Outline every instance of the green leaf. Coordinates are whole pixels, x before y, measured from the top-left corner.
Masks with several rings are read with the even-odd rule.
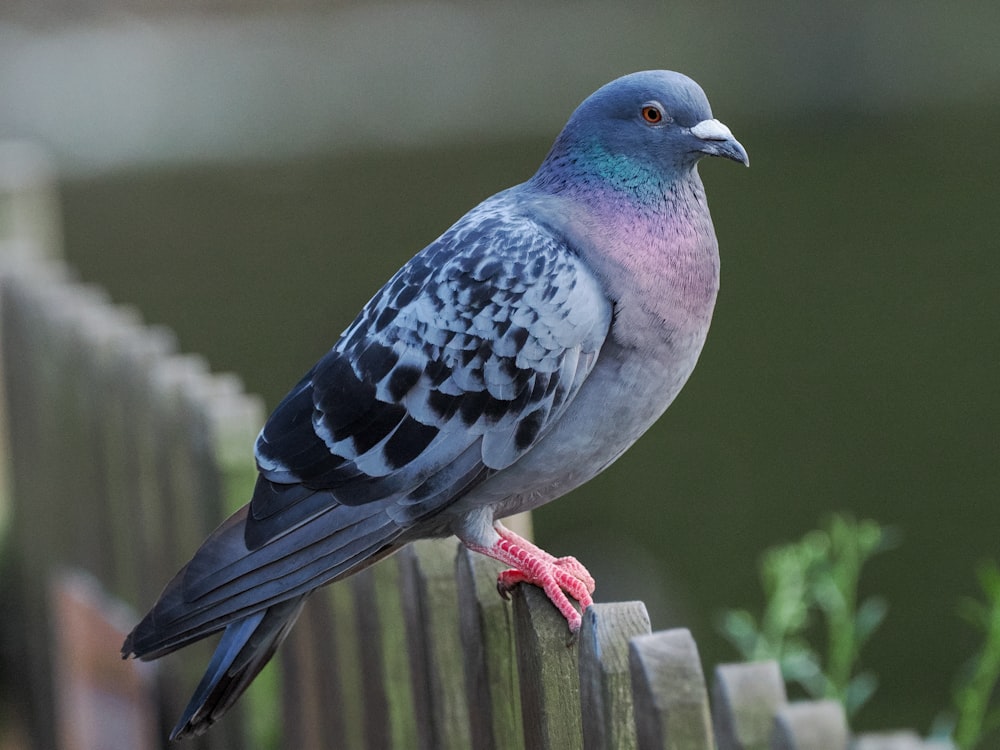
[[[978,630],[987,631],[989,626],[990,618],[990,613],[988,608],[982,603],[970,597],[961,597],[957,604],[957,613],[960,617]]]
[[[866,642],[883,622],[888,612],[888,605],[885,598],[874,596],[863,601],[857,610],[855,617],[855,638],[859,648]]]
[[[845,710],[849,716],[856,714],[861,707],[870,700],[878,686],[878,680],[872,672],[862,672],[851,678],[846,687],[844,698]]]
[[[736,649],[743,659],[749,660],[754,658],[762,638],[753,615],[744,610],[728,610],[719,619],[718,630]]]

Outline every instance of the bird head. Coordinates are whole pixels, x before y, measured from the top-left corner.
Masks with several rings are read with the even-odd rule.
[[[747,153],[728,128],[713,116],[709,103],[701,87],[687,76],[671,71],[646,71],[628,75],[610,82],[588,97],[575,111],[559,136],[535,179],[550,186],[600,180],[626,187],[669,183],[690,173],[701,157],[719,156],[749,165]]]

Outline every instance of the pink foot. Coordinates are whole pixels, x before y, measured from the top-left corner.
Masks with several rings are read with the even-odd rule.
[[[520,583],[529,583],[541,587],[553,604],[565,618],[572,633],[578,632],[582,623],[582,617],[573,604],[570,597],[579,603],[581,610],[586,610],[593,602],[591,595],[594,590],[594,580],[583,566],[573,557],[555,558],[497,523],[493,525],[500,538],[490,547],[465,542],[469,548],[514,567],[499,574],[497,584],[499,593],[506,598],[513,587]]]
[[[559,568],[579,581],[589,594],[593,594],[595,587],[594,580],[587,570],[574,557],[564,557],[551,560],[551,564]],[[512,568],[500,573],[497,580],[498,589],[503,597],[507,599],[509,593],[518,583],[535,583],[529,580],[525,572],[516,568]]]

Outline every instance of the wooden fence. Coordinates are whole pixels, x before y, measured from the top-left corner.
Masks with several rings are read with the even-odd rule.
[[[112,305],[98,288],[77,284],[38,230],[53,219],[17,223],[29,203],[45,204],[45,170],[28,171],[30,179],[0,193],[0,437],[10,458],[0,466],[9,517],[0,580],[3,594],[7,688],[16,694],[16,713],[32,748],[159,748],[207,662],[210,646],[191,648],[153,665],[118,659],[118,648],[136,613],[152,603],[161,587],[220,519],[247,500],[255,475],[250,447],[264,415],[259,399],[246,395],[236,377],[212,375],[200,358],[178,354],[171,332],[142,325],[137,311]],[[541,748],[803,749],[913,750],[933,746],[909,732],[851,738],[841,706],[831,702],[789,703],[775,663],[724,665],[713,671],[711,707],[695,643],[687,630],[652,631],[642,602],[600,603],[587,611],[578,641],[569,644],[565,623],[537,588],[520,586],[509,603],[496,595],[497,564],[447,541],[418,543],[347,581],[315,593],[280,655],[280,670],[266,670],[233,712],[189,748],[399,748],[444,749]]]

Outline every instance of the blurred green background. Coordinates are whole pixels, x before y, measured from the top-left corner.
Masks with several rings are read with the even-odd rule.
[[[953,676],[976,647],[976,636],[955,614],[959,596],[974,593],[976,561],[999,556],[1000,498],[1000,261],[1000,148],[1000,6],[988,1],[938,7],[929,3],[775,3],[762,8],[730,2],[644,3],[318,3],[184,3],[169,10],[151,1],[128,9],[114,1],[71,12],[60,3],[14,3],[0,17],[0,137],[36,138],[52,150],[63,172],[64,251],[83,279],[106,286],[116,301],[135,304],[149,321],[173,327],[184,349],[206,355],[214,369],[235,371],[273,407],[397,267],[482,198],[530,176],[573,107],[596,87],[631,70],[662,67],[688,72],[704,86],[716,112],[749,150],[752,168],[702,163],[724,263],[722,290],[708,344],[693,378],[660,423],[614,467],[582,489],[535,513],[536,539],[553,553],[579,556],[598,579],[597,600],[644,599],[656,627],[690,626],[709,666],[735,656],[714,630],[713,618],[724,607],[761,607],[755,560],[766,546],[799,537],[831,511],[844,510],[897,527],[903,545],[873,561],[864,588],[889,599],[890,614],[861,661],[880,676],[880,691],[857,719],[858,729],[911,726],[923,732],[948,701]]]

